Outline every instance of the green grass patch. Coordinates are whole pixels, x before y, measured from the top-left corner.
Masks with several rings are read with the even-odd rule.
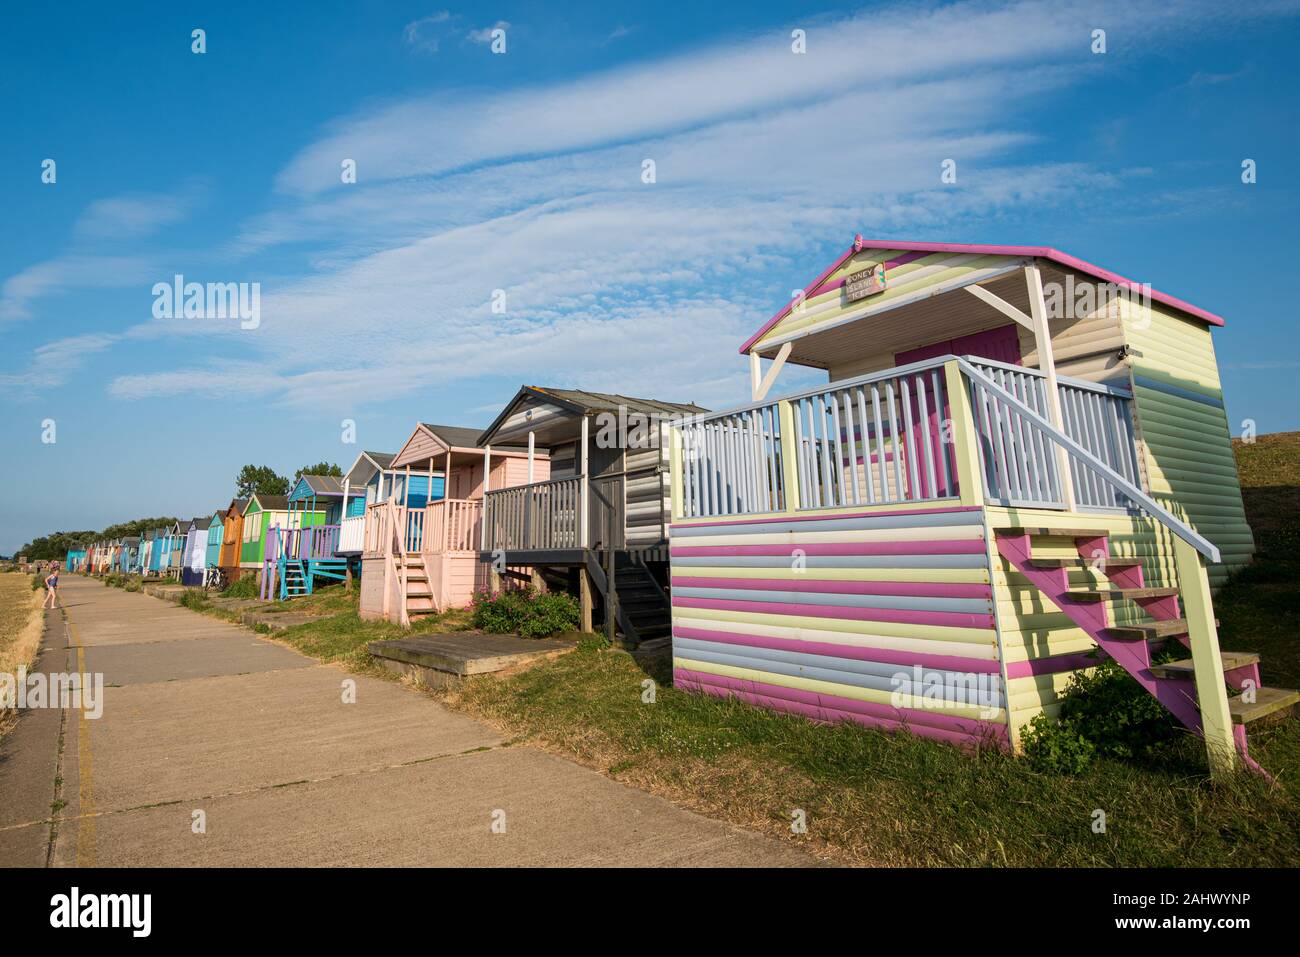
[[[1188,735],[1162,751],[1158,760],[1124,760],[1101,755],[1076,775],[1039,773],[1026,761],[992,750],[974,754],[912,736],[884,734],[852,724],[829,726],[672,688],[666,659],[646,670],[629,656],[587,647],[504,680],[474,679],[448,702],[633,783],[731,821],[789,838],[794,810],[805,812],[809,835],[833,857],[857,863],[924,866],[1290,866],[1300,858],[1300,818],[1295,801],[1251,775],[1213,788],[1205,779],[1202,745]],[[655,703],[642,703],[645,679],[656,680]],[[1093,831],[1097,810],[1105,814],[1106,832]]]

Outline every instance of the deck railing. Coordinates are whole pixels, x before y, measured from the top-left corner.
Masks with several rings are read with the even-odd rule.
[[[778,400],[693,418],[678,427],[680,445],[673,459],[678,518],[688,518],[952,499],[972,500],[971,491],[960,488],[958,456],[972,441],[982,483],[978,498],[990,503],[1064,509],[1059,461],[1068,459],[1076,507],[1140,509],[1213,561],[1219,560],[1217,548],[1150,498],[1141,488],[1129,392],[1058,376],[1063,430],[1052,425],[1043,373],[981,359],[946,356],[837,383]],[[951,425],[952,388],[959,388],[970,400],[969,425],[958,431]]]
[[[453,500],[437,500],[424,507],[406,507],[391,501],[371,504],[367,508],[363,522],[361,551],[367,555],[388,554],[400,547],[407,554],[425,553],[434,554],[443,551],[473,551],[478,549],[481,531],[482,502],[478,500]]]
[[[516,486],[487,492],[484,502],[484,528],[481,548],[488,550],[561,549],[582,547],[584,526],[581,518],[582,494],[582,478],[578,476]]]
[[[953,446],[946,439],[949,401],[942,357],[904,366],[738,410],[695,417],[680,425],[682,517],[710,517],[786,510],[789,501],[797,500],[801,509],[930,502],[956,497],[959,493]]]
[[[302,560],[336,557],[338,549],[340,525],[318,525],[304,528],[285,528],[274,526],[269,527],[264,559],[273,563],[283,557]]]
[[[485,551],[548,550],[584,548],[627,548],[627,509],[626,502],[627,474],[589,478],[584,492],[583,476],[578,476],[516,486],[488,492],[484,501],[484,522],[481,548]]]
[[[364,548],[366,519],[364,515],[345,517],[341,522],[338,550],[341,554],[354,554],[362,552]]]
[[[477,551],[480,542],[483,505],[482,500],[444,499],[429,504],[424,510],[422,550],[427,553],[471,551]]]
[[[1027,418],[1006,402],[972,386],[972,406],[980,448],[982,473],[989,500],[1002,504],[1064,508],[1058,462],[1053,443],[1030,424]],[[1065,434],[1129,482],[1140,486],[1130,395],[1126,390],[1058,376],[1058,392]],[[969,359],[970,365],[1044,419],[1048,419],[1046,374],[1037,370],[980,359]],[[1079,457],[1069,454],[1070,469],[1076,506],[1103,509],[1132,507],[1128,498],[1098,476]]]

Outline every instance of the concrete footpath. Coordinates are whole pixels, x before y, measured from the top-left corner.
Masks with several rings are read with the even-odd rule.
[[[261,638],[252,632],[150,596],[105,587],[99,581],[68,575],[60,583],[66,616],[49,612],[38,671],[104,674],[103,715],[96,720],[75,709],[28,709],[0,746],[0,866],[420,866],[596,866],[787,866],[813,863],[798,848],[708,819],[527,745],[508,746],[493,730],[399,684],[346,673]],[[344,702],[348,682],[355,682],[355,703]]]

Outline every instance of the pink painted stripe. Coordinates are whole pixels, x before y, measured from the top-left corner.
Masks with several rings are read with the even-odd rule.
[[[905,709],[849,698],[812,692],[759,682],[714,675],[683,668],[674,668],[674,685],[685,690],[693,690],[725,698],[735,697],[761,707],[798,714],[820,722],[832,723],[847,720],[892,731],[902,731],[967,746],[986,740],[1005,748],[1008,739],[1006,725],[918,709]]]
[[[858,234],[848,252],[838,257],[834,263],[805,290],[805,296],[820,285],[854,253],[863,249],[879,249],[983,255],[999,255],[1041,258],[1054,261],[1070,268],[1119,285],[1131,287],[1137,285],[1131,280],[1081,259],[1046,246],[936,243],[908,241],[885,241],[865,240]],[[1225,325],[1222,317],[1152,288],[1151,298],[1217,326]],[[787,315],[795,300],[792,299],[741,346],[739,352],[744,355],[778,322]]]
[[[672,578],[672,585],[686,587],[721,588],[767,591],[904,596],[913,597],[991,598],[990,585],[977,583],[890,582],[796,579],[763,579],[680,576],[675,574]]]
[[[1099,656],[1092,656],[1085,653],[1080,653],[1032,659],[1026,661],[1007,663],[1007,679],[1067,672],[1097,666],[1104,659]]]
[[[882,517],[922,515],[959,512],[980,511],[982,506],[953,506],[891,511],[881,511],[810,515],[718,520],[674,524],[669,528],[694,528],[720,526],[764,524],[796,522],[830,521],[857,518],[878,518]]]
[[[928,654],[870,647],[842,645],[833,643],[715,631],[708,629],[674,626],[673,631],[674,636],[733,645],[804,653],[898,665],[908,667],[916,665],[933,669],[973,673],[996,674],[999,670],[998,661],[949,655]]]
[[[674,545],[670,547],[670,556],[792,556],[797,551],[810,555],[843,556],[866,555],[937,555],[984,554],[986,546],[982,539],[962,540],[934,540],[903,542],[849,542],[708,546]]]
[[[674,608],[696,608],[847,620],[872,621],[985,629],[993,628],[993,619],[991,614],[863,608],[810,604],[712,599],[675,596],[671,599]]]

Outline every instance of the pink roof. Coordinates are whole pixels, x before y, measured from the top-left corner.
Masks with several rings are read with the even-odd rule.
[[[940,243],[901,241],[865,240],[858,234],[853,244],[803,291],[804,298],[811,297],[842,264],[856,253],[864,249],[885,249],[911,251],[1041,258],[1118,285],[1137,287],[1139,283],[1051,247],[1037,246]],[[1153,288],[1150,294],[1152,299],[1215,326],[1224,326],[1224,318]],[[788,313],[796,300],[792,299],[740,347],[740,353],[745,354],[781,319]]]

